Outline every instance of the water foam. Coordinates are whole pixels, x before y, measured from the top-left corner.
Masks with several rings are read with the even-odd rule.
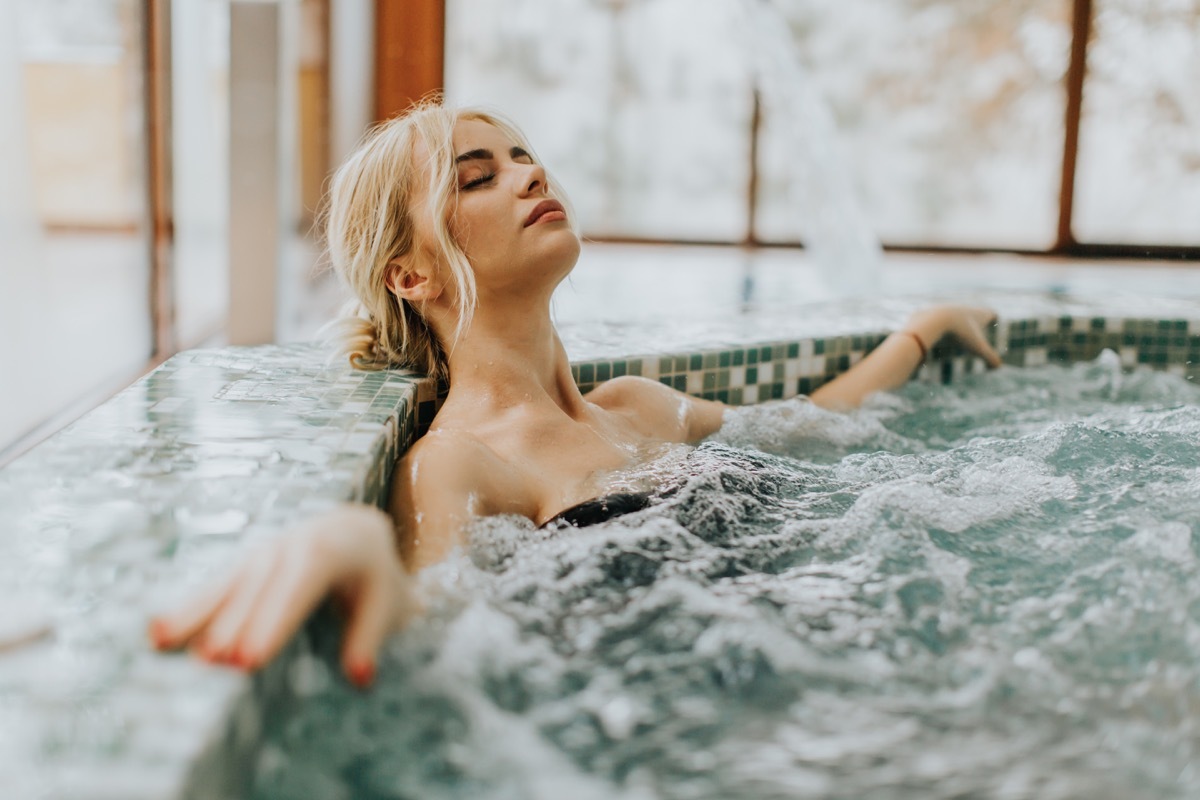
[[[511,517],[480,521],[469,546],[422,576],[433,598],[428,616],[389,642],[376,690],[360,695],[336,678],[306,682],[302,709],[271,722],[258,785],[259,797],[485,797],[609,796],[618,797],[1190,797],[1200,791],[1195,719],[1200,719],[1200,630],[1192,610],[1200,606],[1195,519],[1200,519],[1200,393],[1179,377],[1138,372],[1120,376],[1103,360],[1089,365],[991,373],[952,387],[912,386],[853,415],[832,415],[799,400],[734,412],[719,435],[694,450],[672,449],[630,481],[658,483],[660,498],[649,508],[588,529],[548,531]],[[321,656],[334,664],[337,644],[331,639]]]

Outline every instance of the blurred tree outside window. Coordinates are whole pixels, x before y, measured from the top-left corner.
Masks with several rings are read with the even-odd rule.
[[[788,19],[799,56],[831,108],[867,214],[880,238],[887,244],[1047,249],[1054,244],[1058,217],[1066,97],[1063,87],[1071,39],[1070,0],[977,0],[968,4],[939,0],[861,0],[852,4],[823,0],[774,0]],[[766,106],[760,155],[759,238],[774,241],[799,241],[799,227],[786,199],[788,141],[777,132],[771,107]]]
[[[1066,85],[1074,23],[1072,0],[858,0],[768,0],[783,14],[806,78],[829,105],[866,214],[885,244],[1050,251],[1057,241],[1065,149]],[[750,140],[755,46],[738,33],[767,0],[565,0],[551,4],[528,0],[498,5],[487,0],[447,0],[447,95],[453,102],[487,102],[511,111],[532,136],[579,206],[586,233],[600,236],[741,241],[747,233]],[[1188,214],[1200,201],[1200,0],[1095,0],[1075,190],[1074,236],[1084,242],[1198,244],[1198,227]],[[758,145],[755,241],[798,242],[805,227],[788,184],[806,178],[775,97],[763,97]]]
[[[1088,51],[1088,71],[1083,100],[1074,226],[1075,237],[1088,242],[1183,245],[1200,246],[1200,0],[1094,0],[1093,34]]]
[[[692,240],[741,240],[746,234],[752,94],[748,56],[729,30],[737,10],[736,4],[720,2],[698,4],[691,0],[622,1],[564,0],[557,2],[496,3],[485,0],[451,0],[447,3],[446,94],[451,102],[489,105],[510,115],[528,134],[544,162],[566,187],[587,232],[594,235],[652,237]]]

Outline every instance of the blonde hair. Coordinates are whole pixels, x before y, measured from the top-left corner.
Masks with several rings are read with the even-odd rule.
[[[448,216],[459,190],[453,143],[454,126],[461,120],[480,120],[496,127],[529,153],[534,153],[522,131],[501,115],[478,108],[447,108],[430,99],[373,128],[333,177],[325,215],[329,257],[333,267],[358,298],[343,316],[326,329],[337,339],[339,352],[357,369],[372,370],[400,367],[422,371],[445,383],[448,379],[448,353],[470,325],[478,301],[473,270],[461,248],[451,235]],[[455,285],[459,317],[451,342],[441,342],[419,308],[390,292],[386,282],[389,263],[412,254],[417,246],[414,222],[421,210],[412,208],[415,191],[422,180],[429,180],[423,211],[434,221],[431,248]],[[547,174],[547,191],[566,205],[566,197]],[[416,144],[423,145],[428,157],[418,164]]]

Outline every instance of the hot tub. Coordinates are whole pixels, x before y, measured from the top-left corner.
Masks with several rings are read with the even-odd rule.
[[[434,614],[391,642],[376,691],[358,696],[326,667],[335,626],[319,618],[279,661],[255,678],[148,650],[142,634],[149,596],[201,580],[243,540],[285,532],[288,521],[346,499],[381,500],[395,459],[433,415],[436,393],[416,376],[331,368],[311,346],[191,351],[173,359],[0,474],[3,586],[41,604],[49,635],[0,655],[6,721],[2,760],[21,797],[416,796],[1078,796],[1141,786],[1160,797],[1193,794],[1194,614],[1194,451],[1192,365],[1200,354],[1200,308],[1162,301],[1131,309],[1015,294],[1001,298],[997,342],[1008,364],[1038,368],[983,375],[978,363],[942,346],[910,387],[848,418],[824,414],[797,400],[737,418],[715,442],[662,455],[660,503],[592,530],[547,534],[510,519],[481,524],[475,549],[426,574],[442,590]],[[733,404],[793,399],[855,363],[918,302],[911,300],[783,310],[703,325],[590,326],[563,334],[583,389],[620,374],[639,374]],[[771,435],[772,422],[791,425],[796,437]],[[1037,419],[1038,402],[1066,416]]]

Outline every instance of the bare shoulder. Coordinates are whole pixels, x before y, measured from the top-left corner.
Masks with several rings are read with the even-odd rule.
[[[635,376],[623,376],[605,382],[587,395],[587,399],[604,409],[626,416],[643,435],[670,441],[697,441],[720,427],[725,408],[723,404],[690,396],[651,379]]]
[[[494,474],[499,459],[487,445],[473,435],[458,431],[431,431],[416,442],[394,468],[388,507],[395,521],[402,560],[409,569],[416,569],[439,560],[460,541],[461,531],[472,518],[489,513],[487,499],[495,493],[489,475]]]
[[[479,437],[471,433],[456,429],[436,429],[428,432],[413,444],[398,465],[398,469],[402,468],[412,473],[411,477],[415,480],[441,483],[468,480],[476,473],[482,471],[474,468],[480,466],[480,459],[487,461],[499,458]]]

